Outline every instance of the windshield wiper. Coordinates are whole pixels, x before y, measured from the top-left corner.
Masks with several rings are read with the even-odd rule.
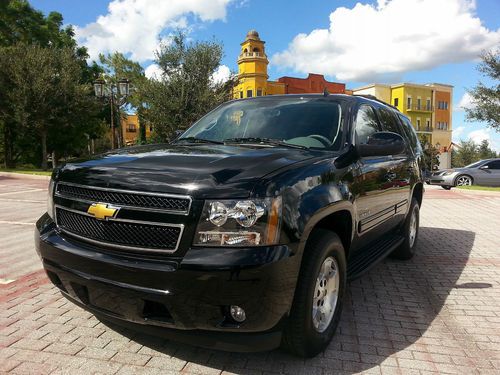
[[[215,144],[224,144],[224,142],[212,140],[205,139],[193,137],[187,137],[183,138],[180,138],[173,141],[172,143],[178,143],[183,141],[192,143],[196,143]]]
[[[268,138],[252,137],[240,137],[238,138],[229,138],[224,140],[224,143],[256,144],[259,143],[285,147],[294,148],[307,149],[307,147],[299,145],[288,143],[284,140]]]

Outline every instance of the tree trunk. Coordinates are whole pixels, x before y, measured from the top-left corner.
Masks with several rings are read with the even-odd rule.
[[[58,157],[56,151],[54,151],[56,150],[52,151],[52,168],[55,169],[57,167],[58,163]]]
[[[9,124],[8,123],[4,123],[4,167],[7,168],[15,168],[14,156],[13,141],[13,135]]]
[[[42,151],[42,168],[45,172],[47,169],[47,131],[46,129],[42,129],[41,133]]]

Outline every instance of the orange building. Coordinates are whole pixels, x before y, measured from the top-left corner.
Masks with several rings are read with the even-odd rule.
[[[139,130],[140,132],[139,123],[139,119],[137,114],[128,114],[121,117],[121,128],[123,144],[127,146],[135,145],[139,136]],[[149,138],[151,133],[151,126],[146,125],[146,138]]]
[[[285,76],[278,79],[278,82],[285,84],[285,93],[288,94],[314,93],[318,93],[322,92],[326,89],[329,93],[334,94],[345,94],[345,84],[343,83],[330,82],[325,79],[323,75],[310,73],[307,78],[301,78],[291,77]]]

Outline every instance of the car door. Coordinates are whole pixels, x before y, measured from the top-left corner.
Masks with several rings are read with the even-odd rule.
[[[484,164],[484,165],[479,168],[476,173],[476,177],[474,183],[479,185],[492,186],[500,186],[500,160],[494,160]]]
[[[392,169],[393,163],[390,157],[362,157],[356,162],[353,174],[352,192],[355,198],[354,203],[356,210],[356,228],[358,236],[358,246],[362,247],[378,238],[384,233],[388,232],[394,224],[393,221],[397,199],[394,193],[394,186],[397,172]],[[366,104],[361,104],[355,114],[353,143],[358,144],[366,143],[371,135],[382,130],[380,123],[373,106]]]

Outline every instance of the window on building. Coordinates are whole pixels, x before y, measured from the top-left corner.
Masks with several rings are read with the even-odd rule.
[[[247,97],[249,98],[253,96],[253,91],[251,90],[247,90]]]
[[[394,101],[394,106],[396,106],[397,107],[399,103],[399,102],[398,98],[395,98]]]
[[[262,89],[257,89],[256,96],[262,96]]]
[[[150,132],[153,132],[153,125],[149,125]]]
[[[372,107],[367,105],[362,105],[359,109],[357,114],[356,121],[356,132],[355,130],[357,144],[366,144],[368,140],[369,136],[379,131],[380,127],[376,116],[374,111]]]
[[[126,132],[136,132],[137,130],[135,124],[131,123],[129,123],[126,128]]]
[[[444,109],[447,110],[448,110],[448,102],[444,102]]]
[[[240,98],[243,98],[243,91],[240,91]]]
[[[426,110],[429,111],[431,110],[431,100],[428,98],[426,102]]]
[[[430,119],[426,119],[426,130],[429,131],[431,130],[431,124]]]
[[[420,110],[421,108],[421,98],[417,98],[417,109]]]
[[[421,130],[420,128],[421,122],[422,121],[418,118],[416,121],[416,124],[417,130]]]
[[[407,98],[407,109],[411,109],[412,99],[410,96],[408,97]]]

